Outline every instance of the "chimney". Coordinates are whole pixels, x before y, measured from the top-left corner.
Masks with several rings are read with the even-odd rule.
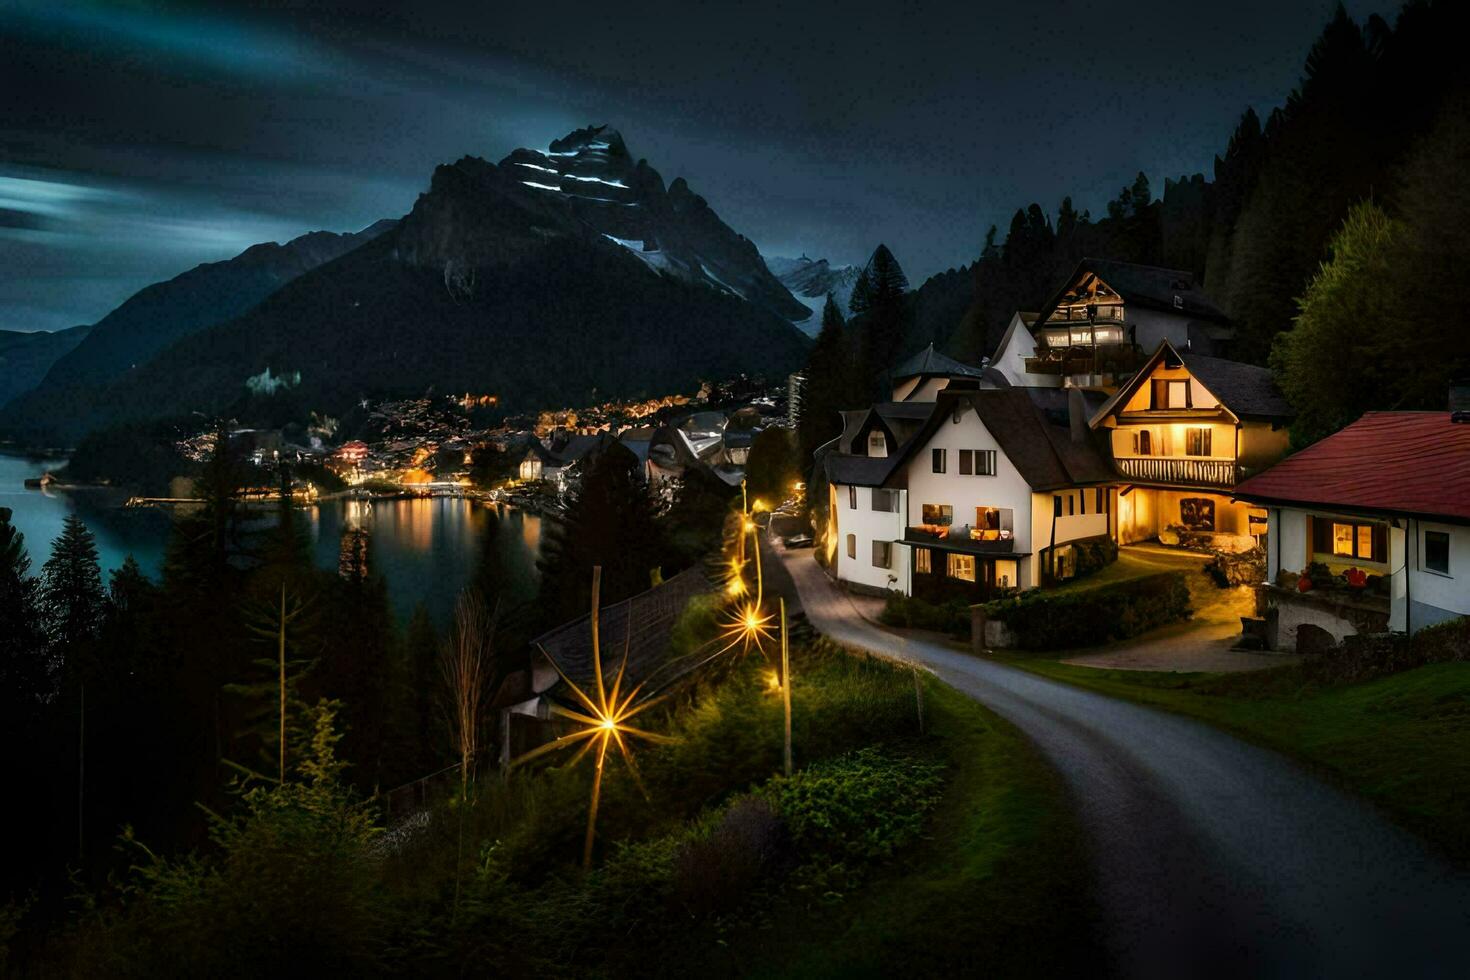
[[[1067,389],[1068,397],[1068,420],[1071,438],[1074,443],[1083,444],[1088,440],[1089,427],[1085,403],[1081,389],[1074,387]]]
[[[1448,404],[1452,422],[1470,422],[1470,378],[1463,378],[1450,381]]]

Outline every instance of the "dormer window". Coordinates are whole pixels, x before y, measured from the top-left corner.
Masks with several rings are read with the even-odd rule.
[[[886,441],[883,431],[875,430],[869,433],[867,454],[869,457],[886,458],[887,454],[887,448]]]

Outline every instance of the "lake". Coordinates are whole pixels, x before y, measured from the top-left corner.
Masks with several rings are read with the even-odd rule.
[[[533,599],[540,581],[536,563],[540,553],[542,522],[540,516],[460,498],[438,497],[394,500],[330,500],[303,511],[320,567],[336,569],[342,529],[356,524],[370,530],[370,566],[385,578],[393,608],[402,626],[422,602],[440,627],[449,621],[458,592],[476,572],[487,524],[498,517],[499,528],[493,539],[495,563],[508,602]],[[95,535],[104,580],[130,553],[149,576],[158,579],[172,519],[165,509],[120,507],[127,495],[112,489],[26,490],[22,481],[60,467],[62,462],[0,454],[0,506],[13,510],[12,522],[25,536],[34,574],[38,574],[67,515],[75,512]]]

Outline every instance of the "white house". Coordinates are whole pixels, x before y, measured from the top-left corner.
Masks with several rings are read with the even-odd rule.
[[[1470,613],[1470,421],[1448,412],[1379,412],[1366,414],[1355,423],[1236,486],[1235,497],[1267,508],[1269,530],[1268,577],[1261,589],[1266,606],[1278,616],[1277,646],[1288,646],[1302,622],[1322,626],[1339,639],[1346,634],[1384,628],[1407,632]],[[1324,588],[1324,581],[1303,592],[1292,583],[1313,566],[1363,583],[1348,590]]]
[[[1214,356],[1224,355],[1234,334],[1225,315],[1199,288],[1190,272],[1085,257],[1067,280],[1037,314],[1016,313],[990,363],[1013,385],[1030,387],[1065,386],[1111,389],[1129,376],[1165,340],[1179,350]]]
[[[953,382],[920,417],[914,403],[882,404],[865,413],[849,413],[843,436],[823,459],[829,484],[828,558],[837,578],[860,590],[894,591],[936,600],[957,597],[980,602],[999,589],[1036,587],[1045,576],[1068,577],[1075,568],[1076,544],[1085,539],[1105,539],[1113,532],[1115,498],[1109,488],[1115,478],[1089,427],[1080,391],[1073,393],[1074,407],[1060,420],[1041,403],[1049,393],[1013,388],[981,389],[971,380]]]

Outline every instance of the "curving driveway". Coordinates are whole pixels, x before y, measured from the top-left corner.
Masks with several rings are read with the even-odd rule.
[[[1455,870],[1361,802],[1330,787],[1287,759],[1196,722],[1072,687],[953,650],[934,642],[897,636],[862,619],[806,552],[785,553],[777,547],[811,623],[840,642],[918,663],[1020,727],[1065,776],[1093,845],[1097,889],[1115,972],[1142,977],[1470,977],[1470,875]]]

